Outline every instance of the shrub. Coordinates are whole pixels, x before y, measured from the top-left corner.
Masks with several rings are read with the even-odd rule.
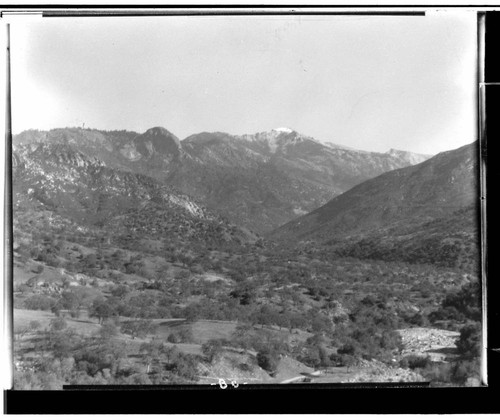
[[[403,358],[400,362],[400,366],[405,368],[416,369],[425,369],[429,367],[432,363],[429,357],[428,356],[426,357],[414,355],[410,355]]]
[[[24,308],[31,310],[50,310],[56,302],[56,300],[50,297],[43,295],[33,295],[24,301]]]
[[[75,349],[79,344],[80,338],[71,330],[63,329],[65,330],[53,330],[49,332],[48,336],[50,349],[55,357],[60,359],[70,357]]]
[[[121,332],[130,335],[134,340],[136,337],[140,338],[144,338],[149,334],[153,334],[157,331],[157,326],[150,321],[146,320],[140,320],[136,321],[128,321],[123,323],[121,327]]]
[[[277,368],[279,360],[277,353],[270,350],[263,350],[257,353],[257,362],[260,367],[268,372],[273,373]]]
[[[63,318],[58,318],[60,317],[53,319],[50,322],[50,327],[51,331],[60,331],[66,328],[67,327],[67,323],[65,319]]]
[[[300,352],[301,354],[296,358],[301,362],[307,365],[315,368],[331,366],[334,362],[328,357],[327,352],[323,345],[319,344],[310,344],[302,348]]]
[[[193,336],[192,329],[190,326],[183,326],[185,327],[181,327],[178,331],[178,335],[181,341],[179,342],[186,343],[193,342],[194,338]]]
[[[202,345],[202,350],[203,354],[207,357],[208,361],[211,363],[215,361],[221,357],[223,350],[223,346],[226,342],[226,340],[218,339],[211,339]]]
[[[44,266],[41,264],[37,264],[32,270],[33,272],[37,274],[41,274],[44,270]]]
[[[89,311],[89,316],[93,318],[97,318],[100,325],[106,320],[112,316],[117,314],[116,309],[107,301],[102,298],[98,298],[93,301]]]
[[[466,384],[467,380],[471,378],[476,378],[478,381],[480,378],[480,367],[479,358],[471,360],[462,360],[455,363],[453,365],[451,372],[453,382],[463,385]]]
[[[82,371],[91,376],[96,375],[99,371],[103,371],[104,369],[108,369],[112,372],[116,371],[116,367],[120,364],[120,360],[125,354],[123,346],[108,342],[106,345],[101,345],[94,347],[84,347],[74,353],[74,357],[77,368],[77,370]]]
[[[34,321],[30,321],[29,326],[29,330],[32,331],[36,331],[40,329],[41,327],[41,323],[39,321],[33,320]]]
[[[356,358],[353,356],[349,354],[342,354],[340,357],[340,361],[341,365],[345,366],[347,370],[348,372],[350,368],[356,364]]]
[[[481,324],[477,322],[466,324],[460,331],[460,335],[459,339],[456,344],[458,352],[462,355],[461,356],[469,360],[479,356],[481,351]]]
[[[179,353],[179,354],[174,363],[175,367],[173,368],[173,372],[178,376],[187,380],[192,381],[196,380],[198,378],[197,363],[196,358],[191,355],[187,355],[183,353]]]
[[[477,282],[470,282],[458,290],[448,295],[443,301],[440,308],[436,312],[431,314],[430,319],[434,320],[439,319],[454,319],[458,321],[462,321],[466,318],[473,321],[480,321],[481,317],[481,293],[480,284]]]

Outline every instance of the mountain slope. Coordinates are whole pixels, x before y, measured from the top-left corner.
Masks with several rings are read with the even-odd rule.
[[[470,244],[477,248],[478,224],[477,208],[478,204],[477,142],[452,151],[445,152],[417,165],[389,172],[367,181],[336,197],[320,208],[285,225],[273,232],[270,236],[276,240],[293,241],[310,241],[339,248],[343,255],[389,259],[400,259],[412,253],[413,260],[432,261],[432,250],[440,249],[439,255],[443,256],[445,245],[449,248],[449,252],[465,248]],[[423,258],[417,257],[422,250]],[[478,250],[470,249],[473,254]]]
[[[407,152],[374,153],[359,151],[332,144],[326,145],[290,129],[283,128],[251,135],[235,136],[225,133],[201,133],[193,135],[181,141],[173,134],[161,127],[154,127],[141,134],[123,131],[104,131],[74,128],[68,129],[57,129],[46,132],[30,130],[15,137],[15,144],[22,145],[48,144],[69,145],[86,156],[97,158],[108,167],[150,176],[185,193],[239,225],[247,227],[257,232],[269,231],[322,205],[330,199],[363,181],[390,170],[410,165],[428,157]]]
[[[217,241],[238,243],[255,240],[254,236],[237,228],[193,200],[188,196],[147,176],[118,170],[107,166],[96,157],[89,157],[67,144],[45,144],[34,143],[15,147],[13,156],[14,168],[13,180],[14,208],[17,221],[36,217],[39,212],[48,212],[58,218],[82,227],[100,228],[115,234],[122,232],[136,232],[162,238],[171,234],[177,234],[180,228],[185,230],[185,240],[208,242]]]

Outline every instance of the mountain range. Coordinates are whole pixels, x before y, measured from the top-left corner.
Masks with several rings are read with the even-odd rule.
[[[107,168],[147,176],[184,194],[206,207],[223,216],[233,223],[261,234],[268,232],[299,216],[314,210],[333,198],[360,183],[390,170],[406,167],[426,160],[429,156],[391,149],[386,153],[376,153],[357,150],[331,143],[323,143],[288,128],[281,128],[255,134],[238,136],[220,132],[196,134],[181,140],[165,128],[154,127],[141,134],[127,131],[110,131],[76,128],[64,128],[47,131],[29,130],[16,135],[14,139],[15,150],[42,145],[46,148],[68,147],[82,158],[91,161],[96,159]]]

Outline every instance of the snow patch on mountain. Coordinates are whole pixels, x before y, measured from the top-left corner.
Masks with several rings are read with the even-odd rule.
[[[287,133],[291,133],[295,130],[293,130],[287,127],[280,127],[278,128],[274,128],[272,131],[282,132]]]
[[[290,146],[307,141],[319,144],[321,144],[319,141],[311,137],[303,135],[290,128],[284,127],[276,128],[269,131],[261,132],[254,134],[247,134],[237,137],[249,142],[262,143],[266,145],[271,153],[274,154],[278,151],[284,150]]]

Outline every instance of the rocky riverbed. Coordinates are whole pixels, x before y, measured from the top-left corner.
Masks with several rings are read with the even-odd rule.
[[[404,348],[402,352],[402,356],[413,354],[413,355],[424,356],[428,355],[433,361],[440,361],[453,356],[456,350],[456,341],[460,334],[459,332],[432,328],[410,328],[397,330],[402,338]]]

